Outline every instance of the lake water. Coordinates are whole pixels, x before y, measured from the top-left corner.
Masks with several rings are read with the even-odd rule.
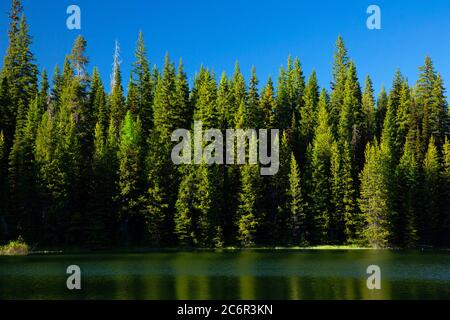
[[[450,251],[438,251],[421,252],[415,251],[337,250],[245,250],[218,252],[164,252],[129,254],[38,255],[23,257],[0,257],[0,299],[450,299]],[[69,265],[79,265],[82,273],[81,280],[82,290],[69,291],[66,286],[66,270]],[[381,269],[381,290],[368,290],[366,283],[368,276],[365,271],[369,265],[378,265]]]

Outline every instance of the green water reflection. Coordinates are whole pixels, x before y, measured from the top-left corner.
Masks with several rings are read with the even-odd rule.
[[[259,250],[255,251],[221,252],[175,252],[132,254],[104,254],[13,257],[0,257],[0,299],[450,299],[450,252],[400,252],[364,250],[359,251],[289,251]],[[66,287],[66,267],[73,264],[79,265],[82,271],[82,291],[69,291]],[[380,265],[382,273],[382,290],[368,290],[366,286],[366,267],[373,264]]]

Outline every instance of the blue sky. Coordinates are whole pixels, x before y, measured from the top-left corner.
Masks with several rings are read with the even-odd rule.
[[[280,65],[284,65],[288,54],[300,57],[306,76],[313,68],[317,71],[320,85],[328,88],[331,77],[331,66],[335,41],[339,33],[343,36],[351,57],[355,61],[360,80],[370,73],[377,90],[384,84],[389,88],[397,66],[412,83],[417,79],[418,69],[427,53],[433,58],[436,67],[442,74],[448,86],[450,81],[450,0],[421,1],[417,0],[373,1],[358,0],[340,1],[308,0],[248,1],[229,0],[225,1],[205,0],[176,1],[132,0],[120,1],[108,0],[24,0],[26,14],[34,41],[32,49],[36,56],[39,66],[52,72],[56,62],[61,66],[77,35],[81,33],[88,41],[89,70],[98,65],[105,83],[109,81],[114,43],[117,38],[121,45],[122,68],[124,83],[128,82],[138,31],[143,30],[151,64],[162,65],[166,51],[176,63],[181,56],[191,80],[201,64],[213,69],[219,74],[223,71],[232,74],[235,61],[239,60],[241,68],[248,80],[252,64],[256,67],[261,82],[265,82],[268,76],[277,77]],[[3,58],[7,44],[8,13],[10,5],[9,0],[1,0],[0,5],[0,53]],[[382,11],[382,30],[368,30],[366,26],[366,9],[371,4],[379,5]],[[81,8],[82,29],[78,31],[66,29],[66,8],[74,3]]]

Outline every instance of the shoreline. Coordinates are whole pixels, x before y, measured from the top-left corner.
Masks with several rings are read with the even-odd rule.
[[[287,251],[364,251],[389,251],[404,252],[413,251],[417,252],[432,251],[450,251],[450,248],[431,248],[427,247],[407,248],[376,248],[355,246],[343,245],[319,245],[321,246],[297,247],[270,247],[266,246],[247,248],[238,247],[210,248],[188,248],[178,247],[156,248],[112,248],[91,250],[78,248],[53,249],[31,250],[25,254],[2,254],[0,251],[0,257],[13,256],[18,256],[22,257],[27,256],[50,255],[60,255],[103,254],[135,254],[158,253],[209,252],[220,253],[231,252],[260,251],[258,252],[269,251],[280,251],[278,252]]]

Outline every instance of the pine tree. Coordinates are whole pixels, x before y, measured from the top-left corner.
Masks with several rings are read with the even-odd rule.
[[[262,180],[260,174],[259,166],[257,165],[248,164],[243,166],[241,171],[242,187],[239,196],[238,221],[237,220],[238,235],[238,239],[243,247],[249,247],[254,246],[258,241],[258,231],[260,231],[261,225],[264,218],[264,212],[262,212],[261,204],[262,200]]]
[[[373,85],[370,75],[366,77],[364,90],[362,98],[362,107],[364,123],[363,136],[362,140],[364,145],[373,140],[376,135],[376,110]]]
[[[228,119],[228,114],[232,99],[232,94],[229,81],[227,77],[226,73],[222,73],[218,88],[217,95],[217,107],[218,113],[220,120],[219,127],[221,130],[225,130],[229,128]]]
[[[88,212],[86,233],[87,237],[86,241],[88,245],[97,248],[115,243],[115,233],[117,217],[116,213],[115,198],[117,193],[115,180],[116,182],[117,169],[116,171],[117,152],[115,146],[111,146],[107,135],[101,123],[97,122],[94,135],[94,148],[92,160],[93,183],[92,202]]]
[[[260,106],[264,116],[264,128],[277,128],[276,125],[275,115],[274,112],[276,103],[274,97],[274,90],[273,83],[270,77],[269,78],[266,85],[263,89],[261,93]]]
[[[438,74],[433,84],[433,87],[431,101],[429,107],[429,118],[430,132],[433,137],[439,150],[443,146],[448,128],[447,118],[448,108],[447,102],[445,94],[445,90],[442,78],[440,74]]]
[[[101,78],[97,68],[94,68],[92,78],[92,82],[91,89],[89,93],[89,102],[90,108],[94,115],[93,122],[98,123],[102,126],[102,131],[106,132],[108,128],[109,122],[109,113],[107,101],[107,98]]]
[[[133,79],[131,82],[136,86],[137,109],[136,113],[142,121],[143,134],[146,135],[153,125],[153,111],[152,107],[153,103],[153,94],[155,89],[156,83],[153,78],[150,69],[150,63],[148,59],[142,31],[139,33],[135,55],[136,60],[133,65]]]
[[[156,130],[162,134],[169,135],[176,129],[185,128],[186,117],[187,109],[188,109],[186,105],[183,106],[186,102],[182,96],[183,101],[179,101],[182,94],[180,90],[181,95],[177,95],[177,78],[174,65],[170,60],[168,55],[166,55],[162,76],[159,79],[156,85],[154,103],[154,125]],[[181,68],[181,73],[183,72]]]
[[[288,75],[289,71],[288,72],[281,66],[279,73],[277,85],[277,90],[276,101],[273,112],[274,112],[274,123],[275,127],[284,130],[290,127],[292,116],[292,111],[289,99]]]
[[[125,99],[123,93],[122,81],[121,77],[120,64],[120,50],[118,42],[116,41],[113,66],[113,71],[111,79],[111,93],[109,98],[110,102],[110,113],[113,120],[116,128],[120,128],[120,126],[126,113],[125,104]]]
[[[319,90],[315,71],[313,71],[306,85],[303,96],[303,105],[300,111],[300,128],[301,146],[302,144],[301,152],[304,153],[308,145],[312,142],[314,135],[314,130],[317,124],[317,106],[319,99]]]
[[[262,111],[260,108],[260,99],[258,90],[258,86],[259,82],[256,75],[256,70],[254,66],[252,68],[250,83],[248,92],[247,109],[246,117],[247,119],[246,127],[251,128],[263,128],[263,118],[264,116]]]
[[[270,178],[270,186],[268,192],[271,200],[270,209],[266,220],[267,226],[265,227],[269,228],[269,237],[272,243],[277,243],[284,244],[289,240],[285,231],[286,226],[288,225],[289,219],[288,204],[286,192],[289,188],[290,157],[292,152],[285,130],[282,135],[279,152],[279,169],[278,173]]]
[[[15,125],[15,117],[13,112],[12,103],[11,97],[9,93],[9,86],[8,81],[6,77],[3,73],[0,73],[0,130],[3,132],[5,140],[5,150],[8,150],[11,144],[12,139]]]
[[[178,197],[176,203],[176,210],[174,218],[175,228],[175,234],[177,235],[179,244],[183,246],[190,246],[197,245],[198,243],[195,221],[196,223],[197,215],[195,205],[196,185],[195,171],[190,168],[185,170],[183,178],[179,188]]]
[[[75,72],[75,76],[79,78],[83,81],[88,81],[89,78],[86,71],[86,66],[89,60],[85,54],[87,43],[85,39],[80,35],[76,39],[73,46],[72,51],[69,57],[72,66]]]
[[[138,90],[136,85],[135,85],[133,80],[131,76],[130,77],[127,90],[126,105],[126,110],[131,112],[132,116],[138,117],[139,115],[138,111],[139,109]]]
[[[364,140],[362,136],[362,131],[364,127],[363,118],[363,112],[361,104],[361,92],[354,63],[350,62],[346,77],[343,105],[340,116],[338,129],[339,139],[341,144],[348,142],[351,146],[351,158],[355,165],[356,172],[358,173],[363,164],[364,144]]]
[[[17,227],[17,232],[27,241],[32,242],[37,240],[39,226],[40,222],[36,207],[38,203],[36,196],[35,190],[36,170],[34,164],[34,143],[40,118],[39,99],[37,95],[28,110],[25,122],[22,127],[16,130],[13,146],[9,155],[9,179],[10,209],[12,216],[13,225]]]
[[[205,69],[199,74],[199,82],[194,115],[194,120],[202,122],[204,128],[217,128],[220,124],[220,120],[219,111],[217,105],[217,87],[215,79],[213,74]],[[232,121],[228,119],[229,123],[236,123],[235,119]]]
[[[439,210],[441,190],[441,182],[440,178],[441,166],[439,159],[438,151],[433,137],[430,137],[428,148],[423,163],[423,172],[424,176],[422,193],[423,211],[419,221],[420,221],[420,228],[419,233],[423,242],[429,244],[438,244],[438,239],[439,229],[441,226],[441,215]]]
[[[37,92],[37,68],[34,62],[34,56],[30,50],[31,42],[31,38],[28,32],[28,27],[23,10],[22,4],[20,0],[13,0],[9,15],[10,21],[8,36],[9,41],[6,54],[4,60],[4,66],[2,72],[7,81],[5,88],[9,89],[10,104],[6,105],[8,109],[6,115],[6,126],[3,130],[7,140],[12,141],[15,125],[16,117],[21,116],[23,121],[26,116],[27,109]]]
[[[175,203],[177,198],[179,186],[179,175],[171,160],[170,154],[171,150],[171,145],[167,142],[167,137],[154,130],[152,130],[148,139],[148,149],[145,162],[146,174],[146,179],[148,187],[146,198],[144,214],[148,237],[151,244],[157,246],[169,245],[174,243],[174,238],[172,232],[174,229],[174,221]]]
[[[315,134],[312,146],[311,164],[310,168],[312,173],[310,182],[311,188],[312,213],[314,218],[312,230],[316,243],[327,242],[329,238],[335,238],[337,234],[329,235],[332,227],[336,226],[336,221],[333,221],[334,215],[334,209],[332,203],[332,192],[330,183],[332,147],[334,140],[330,124],[328,112],[328,99],[325,90],[322,90],[319,103],[319,107],[317,120],[318,124],[315,128]]]
[[[448,245],[450,242],[450,145],[449,140],[450,139],[446,138],[443,148],[443,169],[442,173],[443,189],[444,191],[442,195],[443,199],[442,209],[444,225],[442,229],[441,241],[444,245]]]
[[[380,92],[377,100],[376,121],[376,137],[379,141],[381,138],[381,136],[387,108],[388,104],[388,98],[384,85],[383,85]]]
[[[7,161],[7,152],[5,134],[4,136],[3,131],[0,131],[0,243],[6,241],[8,237],[8,227],[6,219],[7,217],[7,202],[8,196]]]
[[[396,117],[396,130],[397,128],[396,139],[397,139],[396,144],[400,150],[398,151],[403,151],[403,147],[405,144],[408,133],[410,128],[411,120],[411,112],[413,108],[413,103],[410,90],[408,83],[404,81],[401,89],[399,105]]]
[[[306,238],[307,234],[306,225],[306,215],[304,201],[301,187],[300,172],[296,159],[293,153],[291,155],[291,161],[289,179],[290,184],[289,188],[287,192],[289,204],[289,222],[288,224],[291,238],[289,242],[292,245],[299,245],[304,246],[308,244]]]
[[[418,205],[417,200],[419,196],[418,188],[419,168],[412,146],[407,142],[405,145],[404,151],[396,170],[396,176],[398,200],[398,206],[399,218],[397,222],[399,225],[396,235],[399,245],[403,247],[414,247],[418,239],[417,230],[417,215]]]
[[[345,93],[345,89],[347,73],[350,63],[347,50],[341,36],[339,36],[336,43],[336,49],[334,54],[333,73],[333,78],[331,86],[332,88],[330,104],[331,104],[330,113],[330,120],[333,128],[333,132],[336,134],[342,108],[343,108]]]
[[[135,121],[130,111],[128,111],[125,117],[121,128],[117,155],[119,167],[118,180],[118,197],[119,213],[125,245],[131,240],[133,244],[143,242],[142,233],[144,231],[139,229],[142,224],[141,207],[141,199],[143,186],[142,177],[142,156],[141,141],[142,130],[139,118]]]
[[[373,247],[378,248],[388,247],[390,244],[391,230],[389,216],[389,201],[388,188],[384,168],[385,165],[381,149],[375,140],[375,143],[367,145],[365,156],[365,165],[363,170],[360,175],[361,183],[361,193],[359,203],[366,225],[363,231],[364,240]]]
[[[182,60],[180,59],[177,72],[176,79],[176,107],[178,112],[180,116],[179,128],[189,128],[193,118],[194,111],[190,103],[189,98],[190,93],[189,90],[189,85]]]
[[[245,80],[240,70],[239,63],[236,61],[234,73],[232,77],[230,86],[232,93],[232,98],[230,107],[228,111],[227,120],[230,127],[234,128],[237,126],[236,119],[239,119],[238,113],[239,109],[245,110],[247,96]]]
[[[294,61],[294,64],[292,68],[288,68],[288,87],[289,99],[292,111],[295,115],[297,119],[300,119],[300,111],[303,106],[303,96],[305,89],[305,79],[303,73],[302,67],[297,56]]]
[[[434,69],[433,63],[430,57],[426,56],[424,65],[419,68],[420,73],[417,81],[416,86],[415,94],[417,103],[417,107],[420,111],[419,110],[419,115],[421,131],[421,153],[423,156],[427,152],[427,148],[429,144],[429,139],[432,134],[432,130],[430,122],[431,110],[431,105],[433,101],[433,92],[435,88],[435,83],[437,79],[436,73]]]

